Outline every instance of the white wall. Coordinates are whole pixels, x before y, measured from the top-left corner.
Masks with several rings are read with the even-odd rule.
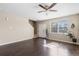
[[[78,39],[77,44],[79,44],[79,15],[77,13],[76,15],[66,16],[68,17],[63,17],[52,19],[45,21],[38,22],[38,24],[39,26],[38,26],[40,29],[38,29],[38,33],[40,33],[39,35],[40,37],[42,35],[40,32],[42,28],[43,29],[45,27],[41,26],[40,25],[46,24],[48,31],[48,38],[52,40],[61,41],[65,42],[72,43],[72,39],[71,39],[67,36],[64,34],[55,34],[51,32],[51,26],[52,22],[57,22],[63,19],[63,20],[66,19],[70,22],[69,25],[70,27],[73,22],[75,24],[75,28],[73,29],[72,30],[69,26],[69,32],[70,30],[73,34],[74,32],[75,37]]]
[[[25,40],[32,39],[34,35],[34,31],[33,27],[29,24],[29,20],[25,18],[22,18],[13,14],[8,13],[4,12],[0,12],[0,45],[8,44],[11,43],[20,41]]]

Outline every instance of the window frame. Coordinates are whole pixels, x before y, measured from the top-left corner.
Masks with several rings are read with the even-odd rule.
[[[68,31],[64,33],[63,32],[59,32],[59,22],[65,21],[63,20],[62,20],[58,22],[52,22],[51,24],[51,32],[54,34],[68,34],[66,33],[69,31],[67,30]],[[52,29],[53,25],[52,24],[58,24],[57,28],[57,32],[53,32]],[[67,23],[67,29],[68,29],[68,27],[69,23]],[[67,20],[66,19],[66,21],[67,21]]]

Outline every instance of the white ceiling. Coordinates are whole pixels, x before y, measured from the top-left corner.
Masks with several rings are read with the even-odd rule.
[[[49,15],[46,15],[46,12],[40,13],[37,12],[42,10],[44,10],[37,5],[40,3],[0,3],[0,11],[3,11],[16,14],[17,15],[24,17],[27,17],[36,21],[41,21],[42,20],[54,18],[59,17],[65,16],[73,14],[79,13],[79,3],[58,3],[51,9],[55,9],[58,11],[56,12],[49,12],[48,10],[47,14]]]

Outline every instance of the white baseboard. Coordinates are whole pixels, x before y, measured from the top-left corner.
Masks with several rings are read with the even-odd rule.
[[[28,38],[23,38],[23,39],[15,41],[9,42],[1,43],[0,46],[10,44],[23,41],[25,40],[29,40],[34,38],[26,39]]]
[[[24,38],[23,39],[15,41],[3,43],[0,44],[0,46],[10,44],[23,41],[26,40],[34,39],[32,38],[28,39]],[[58,41],[67,43],[79,45],[79,43],[75,43],[67,41],[55,40],[53,41]],[[48,38],[46,39],[52,40],[54,39],[50,39]],[[38,37],[37,36],[37,38],[38,38]],[[43,37],[42,36],[42,38],[43,38]],[[44,38],[45,38],[45,37],[44,36]]]
[[[74,44],[79,45],[79,43],[75,42],[77,43],[73,42],[65,41],[57,40],[53,40],[56,41],[63,42],[71,44]],[[48,40],[52,40],[54,39],[50,39]]]
[[[45,39],[47,39],[55,41],[63,42],[71,44],[74,44],[79,45],[79,43],[77,41],[76,43],[67,41],[62,40],[64,41],[59,40],[55,40],[47,38]],[[40,38],[44,38],[46,37],[42,37]]]

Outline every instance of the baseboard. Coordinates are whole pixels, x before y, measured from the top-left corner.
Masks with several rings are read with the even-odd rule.
[[[45,39],[53,41],[60,42],[71,44],[79,45],[79,43],[77,43],[65,41],[54,40],[47,38],[43,37],[39,37],[37,38]]]
[[[36,38],[46,39],[48,38],[42,37],[38,37]]]
[[[0,46],[11,44],[21,42],[27,40],[36,39],[34,38],[29,39],[23,38],[25,39],[15,41],[3,43],[0,44]]]
[[[66,43],[71,44],[79,45],[79,43],[68,42],[67,40],[67,42],[65,41],[54,40],[44,37],[34,37],[36,38],[27,39],[27,40],[36,39],[40,39],[38,38],[43,39],[54,41],[61,42],[62,42]],[[0,46],[6,45],[19,42],[25,41],[26,39],[24,39],[22,40],[16,41],[4,43],[0,44]]]
[[[66,41],[55,40],[47,39],[49,40],[59,42],[70,44],[72,44],[79,45],[79,43],[70,42]]]

